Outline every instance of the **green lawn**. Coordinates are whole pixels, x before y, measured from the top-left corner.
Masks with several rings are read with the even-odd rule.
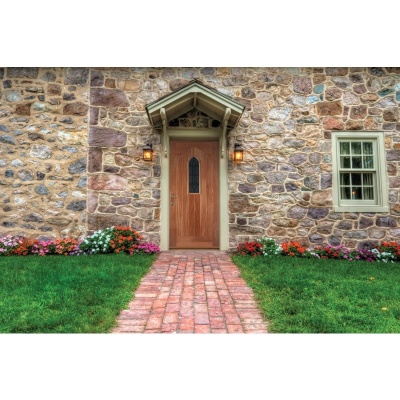
[[[270,323],[270,331],[278,333],[400,333],[400,264],[357,262],[323,259],[304,259],[279,256],[270,258],[265,257],[233,256],[232,259],[241,271],[241,275],[252,289],[265,317]]]
[[[104,254],[88,256],[18,256],[0,257],[0,333],[105,333],[112,329],[119,313],[129,302],[143,275],[147,272],[155,257],[147,255]]]

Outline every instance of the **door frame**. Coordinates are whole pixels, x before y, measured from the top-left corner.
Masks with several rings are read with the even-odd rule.
[[[169,250],[170,212],[169,214],[170,204],[170,185],[169,178],[170,174],[169,143],[170,139],[190,141],[191,140],[219,140],[219,192],[219,250],[228,250],[229,246],[229,224],[228,201],[228,158],[226,148],[226,142],[223,137],[223,133],[222,129],[213,129],[208,130],[196,128],[174,129],[167,128],[166,133],[161,133],[161,142],[166,148],[161,150],[161,184],[160,215],[160,249],[163,251]]]

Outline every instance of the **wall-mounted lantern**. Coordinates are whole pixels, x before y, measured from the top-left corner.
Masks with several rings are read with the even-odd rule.
[[[237,143],[235,143],[234,148],[234,161],[243,161],[243,153],[244,151],[241,145]]]
[[[153,152],[152,148],[152,144],[147,144],[147,145],[143,147],[143,160],[146,161],[152,161]]]

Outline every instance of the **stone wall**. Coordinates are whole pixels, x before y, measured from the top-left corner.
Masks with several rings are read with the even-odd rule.
[[[236,165],[230,162],[229,179],[230,203],[230,246],[234,247],[241,241],[253,239],[265,234],[280,241],[297,240],[307,246],[325,243],[335,245],[342,244],[351,248],[382,240],[400,240],[400,207],[398,203],[400,182],[400,133],[399,113],[400,91],[400,68],[290,68],[246,69],[230,69],[232,77],[222,82],[241,83],[242,89],[234,91],[246,101],[247,109],[241,120],[239,128],[231,136],[231,145],[234,140],[241,141],[246,150],[245,162]],[[343,213],[333,212],[332,188],[332,159],[331,132],[336,131],[384,131],[388,174],[390,215],[377,213]]]
[[[86,229],[86,174],[88,114],[88,91],[89,69],[57,68],[0,68],[0,235],[13,234],[45,239],[66,236],[84,236]]]
[[[231,151],[235,142],[240,142],[245,150],[244,162],[236,164],[230,161],[228,174],[229,188],[230,247],[234,248],[239,242],[269,235],[280,241],[296,239],[308,246],[321,243],[343,244],[349,247],[356,247],[370,241],[400,240],[400,207],[398,203],[400,186],[400,133],[399,113],[400,91],[400,68],[206,68],[0,68],[0,203],[3,211],[0,217],[0,234],[17,233],[33,236],[81,235],[110,225],[127,224],[143,233],[146,239],[159,243],[160,219],[160,135],[150,126],[144,106],[195,79],[228,95],[247,106],[238,127],[229,133],[228,142]],[[332,163],[331,132],[336,131],[385,131],[390,210],[389,215],[380,213],[334,213],[332,205]],[[155,153],[152,164],[141,161],[142,147],[151,142]],[[183,127],[190,122],[186,117],[171,125]]]

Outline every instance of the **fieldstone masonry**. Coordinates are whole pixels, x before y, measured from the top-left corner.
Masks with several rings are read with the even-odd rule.
[[[2,68],[0,74],[0,235],[17,234],[44,239],[65,236],[82,237],[104,227],[120,224],[128,225],[142,233],[146,239],[160,243],[160,132],[151,128],[144,106],[196,79],[247,106],[238,126],[228,134],[229,151],[239,141],[245,149],[244,163],[229,162],[228,180],[229,190],[229,245],[232,249],[240,242],[266,235],[281,241],[297,240],[307,246],[326,243],[354,248],[385,240],[400,240],[400,207],[399,202],[400,180],[400,127],[399,114],[400,92],[400,68],[378,67],[344,68],[31,68]],[[384,131],[385,139],[390,213],[334,213],[332,205],[332,131]],[[218,128],[219,122],[199,113],[190,113],[170,122],[174,128],[197,127]],[[147,143],[152,143],[155,154],[152,164],[142,161],[142,147]]]

